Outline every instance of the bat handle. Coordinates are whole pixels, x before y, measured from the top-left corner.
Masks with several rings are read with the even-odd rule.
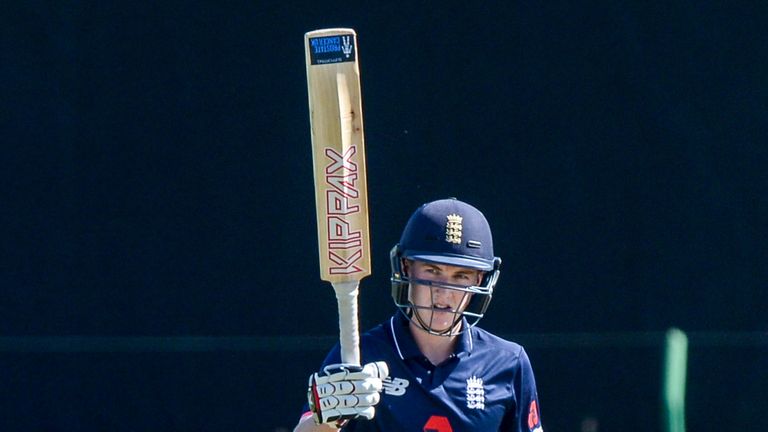
[[[358,315],[358,292],[359,281],[333,282],[333,288],[336,294],[338,305],[341,354],[341,358],[342,362],[360,365],[359,340]]]

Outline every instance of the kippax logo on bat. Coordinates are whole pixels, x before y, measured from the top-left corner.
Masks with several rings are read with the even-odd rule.
[[[334,264],[328,269],[331,274],[351,274],[364,271],[358,264],[363,258],[362,232],[351,225],[349,221],[352,217],[361,212],[360,201],[361,195],[357,183],[359,177],[358,172],[358,165],[353,159],[357,151],[357,146],[351,146],[341,154],[332,148],[325,148],[325,154],[327,158],[327,164],[325,168],[327,227],[328,236],[327,240],[329,260]]]
[[[313,38],[309,38],[310,56],[312,65],[319,65],[355,61],[355,46],[354,35],[339,35],[335,36],[329,36]]]

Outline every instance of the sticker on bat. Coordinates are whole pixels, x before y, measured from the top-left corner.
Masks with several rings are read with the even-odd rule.
[[[348,34],[346,35],[339,35],[310,38],[309,41],[311,64],[316,65],[329,64],[345,62],[354,62],[356,56],[354,35]]]

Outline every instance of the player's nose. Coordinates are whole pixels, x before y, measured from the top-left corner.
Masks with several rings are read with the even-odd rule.
[[[432,294],[434,299],[446,300],[450,300],[452,297],[453,290],[448,288],[435,285],[433,285],[432,290]]]

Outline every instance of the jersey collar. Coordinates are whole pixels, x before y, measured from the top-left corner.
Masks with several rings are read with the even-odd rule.
[[[409,328],[410,321],[399,309],[391,318],[389,324],[390,335],[392,338],[399,357],[403,360],[423,356],[415,342]],[[459,357],[463,357],[471,353],[474,345],[473,328],[469,328],[468,330],[460,334],[459,338],[454,354]],[[461,325],[467,326],[466,318]]]

